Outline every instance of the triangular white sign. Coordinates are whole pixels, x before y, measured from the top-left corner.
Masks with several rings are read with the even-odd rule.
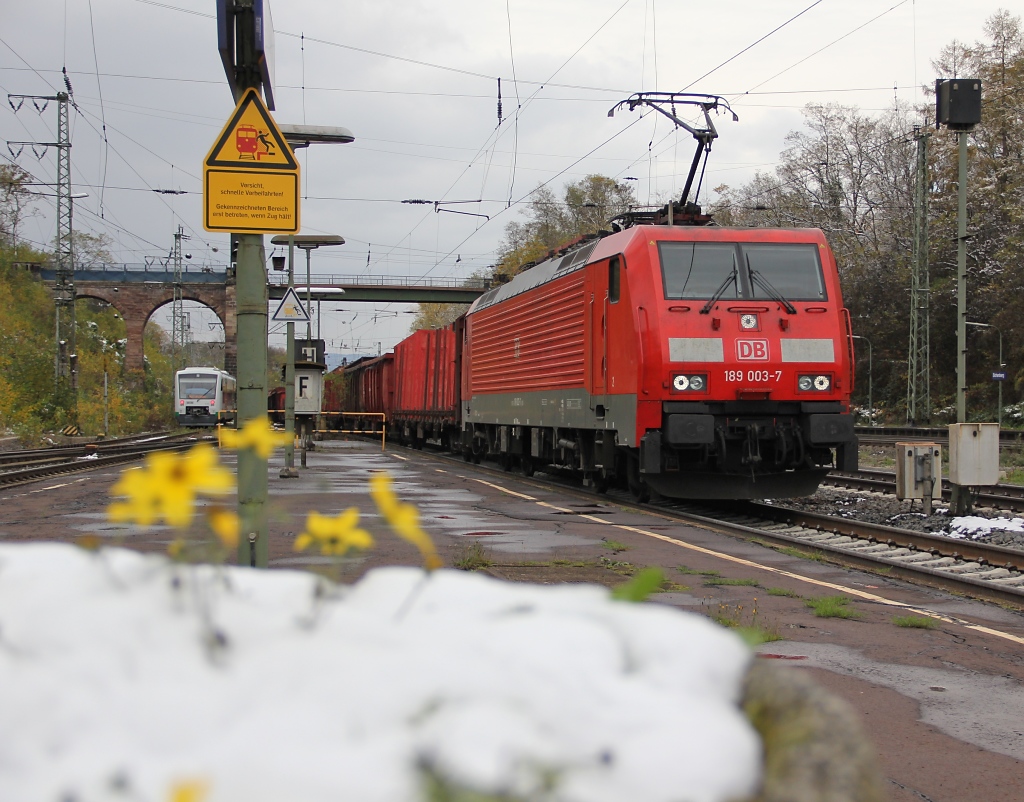
[[[280,303],[280,304],[271,319],[276,322],[310,322],[310,316],[293,288],[289,288]]]

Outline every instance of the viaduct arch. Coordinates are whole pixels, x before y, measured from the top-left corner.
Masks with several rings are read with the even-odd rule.
[[[76,299],[89,298],[100,300],[110,304],[125,322],[127,339],[124,366],[126,372],[142,374],[144,367],[143,333],[146,323],[160,307],[174,300],[174,274],[168,271],[108,270],[75,270],[74,277]],[[233,275],[218,270],[218,272],[185,272],[181,285],[182,299],[204,304],[215,312],[225,327],[225,369],[234,376],[237,366],[237,324],[235,310],[236,289]],[[55,281],[54,271],[43,270],[41,278],[49,285]]]

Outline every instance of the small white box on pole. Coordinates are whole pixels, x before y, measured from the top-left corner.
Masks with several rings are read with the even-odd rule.
[[[991,486],[999,483],[999,425],[995,423],[961,423],[949,425],[950,482],[962,486]]]
[[[319,415],[321,411],[322,385],[322,370],[318,367],[311,368],[303,367],[295,367],[295,385],[294,406],[295,414],[304,415]]]

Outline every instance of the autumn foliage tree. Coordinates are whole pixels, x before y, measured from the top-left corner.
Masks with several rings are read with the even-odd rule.
[[[817,227],[824,230],[836,254],[855,332],[874,344],[874,400],[889,410],[891,422],[902,422],[905,409],[909,339],[910,283],[916,167],[916,133],[928,133],[931,324],[931,388],[933,409],[950,408],[956,389],[956,269],[957,141],[954,133],[935,129],[933,89],[925,86],[920,107],[896,107],[881,115],[869,115],[853,107],[832,104],[806,106],[804,129],[791,133],[774,173],[760,173],[743,187],[719,187],[713,210],[720,224]],[[1024,322],[1014,305],[1024,288],[1024,153],[1024,39],[1019,18],[1001,10],[985,23],[986,40],[969,45],[953,41],[932,64],[937,78],[980,77],[983,91],[982,122],[969,135],[968,233],[969,319],[998,326],[1004,336],[1004,358],[1018,394],[1024,387]],[[997,337],[972,328],[968,345],[969,412],[982,419],[994,419],[995,390],[989,376],[996,365]],[[864,395],[866,362],[860,362],[859,395]]]
[[[590,175],[566,186],[560,199],[546,186],[541,186],[533,192],[525,213],[525,221],[507,223],[504,238],[499,248],[497,263],[488,270],[472,277],[508,281],[526,265],[543,259],[551,252],[581,237],[607,228],[609,219],[628,210],[637,203],[631,187],[601,175]],[[437,328],[452,322],[469,308],[463,304],[422,303],[412,325],[412,329]]]

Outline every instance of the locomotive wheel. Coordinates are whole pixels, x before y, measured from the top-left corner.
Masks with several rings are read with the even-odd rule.
[[[502,453],[499,457],[499,463],[503,470],[507,472],[512,470],[512,458],[510,454],[506,453]]]
[[[640,474],[639,469],[639,458],[631,455],[628,460],[627,475],[627,482],[630,492],[638,503],[645,503],[649,501],[651,492],[649,487]]]
[[[531,477],[534,475],[535,469],[532,459],[528,456],[520,456],[520,469],[522,474],[526,477]]]

